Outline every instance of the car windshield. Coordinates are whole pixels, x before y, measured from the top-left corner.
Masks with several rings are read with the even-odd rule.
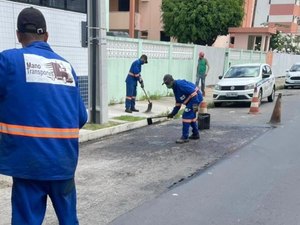
[[[296,64],[292,66],[290,70],[292,72],[300,71],[300,65],[296,65]]]
[[[234,66],[229,69],[224,76],[224,78],[244,78],[255,77],[259,76],[260,66]]]

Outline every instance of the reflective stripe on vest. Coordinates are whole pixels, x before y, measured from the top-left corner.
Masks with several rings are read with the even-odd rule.
[[[183,103],[185,106],[190,100],[190,99],[197,95],[197,92],[200,90],[196,87],[194,92],[190,95],[188,97]]]
[[[140,74],[135,74],[131,72],[129,72],[128,75],[132,76],[137,78],[138,76],[139,78]]]
[[[198,121],[197,120],[197,118],[193,118],[195,119],[182,119],[182,122],[185,123],[190,123]]]
[[[4,133],[6,134],[24,136],[28,137],[47,138],[63,138],[61,139],[78,138],[79,136],[79,129],[77,128],[47,128],[28,126],[14,125],[12,124],[0,123],[0,133]]]

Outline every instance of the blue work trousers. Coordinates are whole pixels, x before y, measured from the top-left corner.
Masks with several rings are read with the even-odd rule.
[[[188,139],[189,137],[189,131],[190,125],[192,128],[192,133],[194,136],[198,136],[199,134],[198,126],[197,121],[197,117],[196,112],[193,111],[193,109],[186,107],[182,115],[182,139]]]
[[[12,197],[11,201],[12,203],[12,225],[41,225],[44,219],[47,203],[47,195],[50,198],[59,222],[59,225],[78,225],[79,223],[77,218],[76,205],[76,191],[74,179],[64,180],[45,181],[35,180],[22,179],[18,178],[13,178]]]
[[[135,109],[135,103],[137,92],[137,82],[135,81],[129,80],[131,81],[126,81],[126,93],[125,108],[128,109]]]

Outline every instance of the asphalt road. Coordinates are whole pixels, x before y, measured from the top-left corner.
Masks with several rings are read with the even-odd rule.
[[[299,161],[300,159],[299,144],[298,140],[299,136],[300,118],[299,113],[300,107],[298,95],[283,98],[283,107],[285,111],[282,124],[275,129],[271,130],[245,146],[219,163],[209,168],[203,173],[191,180],[146,203],[132,211],[116,219],[110,225],[180,225],[218,224],[227,225],[241,224],[246,225],[260,224],[267,225],[300,224],[300,197],[299,193],[300,181],[299,177],[300,167]]]
[[[76,175],[78,198],[78,212],[81,225],[106,225],[117,217],[183,183],[197,176],[222,159],[226,159],[234,152],[249,144],[254,140],[272,130],[271,126],[267,123],[270,119],[275,103],[263,103],[260,108],[260,113],[256,115],[248,114],[249,108],[237,105],[211,109],[207,112],[211,113],[211,129],[202,131],[200,141],[192,141],[183,145],[175,144],[175,140],[181,136],[181,120],[175,120],[159,124],[155,124],[139,129],[127,132],[81,145],[79,163]],[[0,225],[10,225],[10,183],[1,183],[0,200]],[[57,221],[50,202],[44,225],[57,224]],[[284,100],[300,95],[300,90],[283,91],[282,106],[287,107]],[[290,112],[283,109],[283,113]]]

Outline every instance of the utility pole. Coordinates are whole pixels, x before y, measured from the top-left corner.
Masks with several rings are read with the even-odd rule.
[[[89,97],[89,121],[92,123],[100,124],[104,123],[108,121],[108,110],[107,77],[107,54],[106,50],[107,46],[106,37],[106,10],[105,5],[106,1],[100,0],[87,0],[88,8],[87,14],[88,28],[88,69]]]
[[[129,34],[130,38],[134,38],[135,30],[135,0],[130,0],[130,5],[129,9],[130,7],[129,18]]]

